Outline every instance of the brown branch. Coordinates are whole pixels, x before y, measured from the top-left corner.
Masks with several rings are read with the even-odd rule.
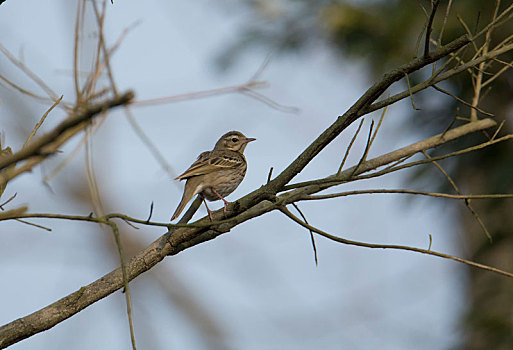
[[[331,199],[355,195],[370,194],[406,194],[427,196],[441,198],[465,200],[466,199],[500,199],[513,198],[513,194],[483,194],[475,195],[453,194],[442,193],[422,191],[402,189],[370,189],[366,190],[357,190],[321,195],[306,195],[300,198],[302,200],[320,200]]]
[[[31,144],[9,157],[0,160],[0,170],[4,169],[11,165],[16,164],[21,161],[37,156],[45,157],[52,153],[45,152],[45,147],[51,144],[59,138],[63,134],[70,129],[91,119],[98,114],[104,111],[114,107],[130,103],[134,96],[133,92],[129,91],[118,98],[112,99],[90,107],[74,116],[65,120],[50,132],[40,137]]]
[[[440,3],[440,0],[432,0],[431,3],[432,3],[432,7],[431,11],[426,28],[425,44],[424,49],[424,56],[425,58],[429,57],[429,46],[432,28],[432,26],[437,9]]]
[[[309,230],[312,247],[314,254],[314,259],[316,266],[318,265],[318,261],[317,250],[315,240],[315,238],[312,230]],[[295,203],[291,203],[298,212],[306,224],[308,224],[308,219],[307,221],[306,217],[300,209],[298,205]]]
[[[461,195],[461,191],[454,181],[445,170],[438,162],[434,160],[423,150],[423,155],[434,165],[435,165],[440,172],[441,172],[451,185],[456,192]],[[470,199],[466,198],[464,201],[465,205],[477,221],[481,227],[491,244],[492,243],[492,239],[491,235],[479,215],[475,210],[470,203]]]
[[[335,236],[325,232],[302,221],[285,208],[281,206],[280,211],[295,222],[304,227],[324,237],[336,242],[344,244],[368,248],[379,249],[390,249],[411,251],[415,252],[439,257],[455,261],[462,263],[485,270],[500,274],[508,277],[513,278],[513,273],[465,259],[427,249],[418,248],[409,246],[386,244],[376,244],[350,240]]]
[[[415,143],[404,147],[367,161],[358,167],[358,171],[353,175],[359,175],[402,159],[413,155],[427,149],[434,148],[467,134],[493,127],[497,123],[493,120],[488,118],[472,123],[468,123],[464,125]],[[323,179],[296,183],[289,185],[283,187],[282,191],[313,185],[317,185],[328,183],[338,183],[349,180],[351,174],[355,167],[351,167],[342,172]],[[419,161],[414,164],[423,164],[430,161]],[[486,142],[487,144],[498,141],[496,140]],[[480,145],[471,148],[476,150]],[[432,158],[437,160],[440,158]]]
[[[436,90],[445,94],[453,98],[457,101],[463,104],[468,107],[476,110],[485,115],[490,116],[488,117],[493,117],[494,115],[483,110],[478,107],[473,105],[469,103],[457,96],[448,91],[441,88],[436,85],[432,85],[432,87]]]
[[[355,133],[349,143],[345,153],[342,161],[338,169],[337,174],[339,174],[342,170],[345,163],[352,147],[359,133],[364,122],[364,119],[361,119],[361,121]]]
[[[40,120],[35,126],[33,130],[25,142],[22,148],[24,148],[28,145],[39,129],[44,122],[49,113],[62,101],[64,95],[60,95],[62,96],[56,101],[54,103],[43,115]]]
[[[203,98],[225,94],[242,92],[248,89],[259,87],[263,86],[266,83],[259,81],[250,81],[250,82],[242,84],[207,90],[200,91],[181,94],[148,99],[142,100],[137,100],[132,103],[132,106],[139,107],[158,104],[171,103],[190,100]]]

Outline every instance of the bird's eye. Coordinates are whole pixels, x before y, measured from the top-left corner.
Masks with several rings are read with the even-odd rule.
[[[235,137],[230,140],[234,143],[236,143],[238,140],[238,138]]]

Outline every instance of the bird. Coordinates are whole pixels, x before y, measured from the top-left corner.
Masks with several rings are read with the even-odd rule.
[[[238,131],[229,131],[219,138],[213,149],[214,150],[202,152],[194,163],[182,174],[175,178],[175,180],[186,180],[184,192],[179,204],[171,218],[171,221],[177,218],[191,199],[198,194],[202,197],[210,219],[213,220],[211,212],[205,200],[213,201],[222,200],[224,203],[224,211],[226,214],[226,207],[228,203],[224,198],[233,192],[239,185],[242,181],[245,175],[247,167],[247,162],[243,153],[248,143],[257,140],[254,138],[249,138]]]

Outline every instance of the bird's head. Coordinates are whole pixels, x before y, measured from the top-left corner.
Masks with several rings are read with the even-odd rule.
[[[248,143],[257,139],[253,138],[249,138],[244,135],[238,131],[230,131],[222,136],[217,142],[213,150],[228,150],[243,153]]]

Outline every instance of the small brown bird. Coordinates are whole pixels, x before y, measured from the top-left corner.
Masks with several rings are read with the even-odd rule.
[[[234,191],[242,181],[245,175],[247,167],[247,163],[243,153],[248,143],[257,139],[254,138],[248,138],[238,131],[230,131],[222,136],[217,142],[213,150],[201,153],[196,161],[182,174],[174,180],[187,180],[182,198],[171,219],[172,220],[176,219],[183,210],[185,206],[192,198],[198,194],[202,197],[211,221],[212,219],[211,212],[206,203],[206,199],[210,201],[223,200],[225,213],[228,202],[223,198]]]

